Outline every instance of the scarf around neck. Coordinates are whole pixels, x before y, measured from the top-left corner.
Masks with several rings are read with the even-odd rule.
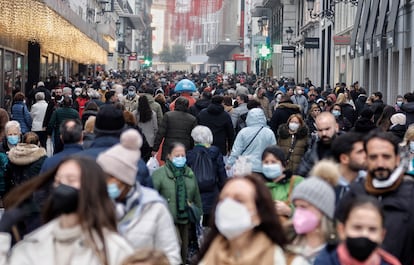
[[[229,241],[221,235],[219,235],[214,239],[204,257],[202,264],[209,265],[231,265],[274,264],[275,256],[275,244],[262,232],[252,232],[254,233],[247,243],[236,253],[231,252]]]
[[[180,221],[186,221],[188,220],[187,203],[187,194],[185,182],[185,166],[181,168],[179,168],[175,167],[173,163],[168,159],[167,158],[166,165],[171,171],[172,172],[175,179],[176,190],[176,194],[177,216],[177,220]]]

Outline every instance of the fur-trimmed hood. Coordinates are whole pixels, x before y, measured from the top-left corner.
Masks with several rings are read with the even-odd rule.
[[[290,135],[288,125],[287,123],[279,125],[278,134],[280,138],[285,139],[289,137],[290,137]],[[308,134],[308,127],[305,125],[300,127],[299,128],[295,135],[299,139],[306,137]]]
[[[42,147],[40,147],[34,144],[19,143],[8,152],[8,157],[11,162],[17,165],[27,165],[32,163],[36,161],[42,157],[46,155],[46,150]]]

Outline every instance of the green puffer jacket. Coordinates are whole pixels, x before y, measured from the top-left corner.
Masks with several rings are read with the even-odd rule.
[[[177,218],[176,187],[175,178],[172,171],[168,167],[164,165],[155,171],[152,175],[153,183],[154,187],[166,200],[168,204],[169,209],[174,219],[174,223],[181,223],[183,222],[177,222]],[[185,182],[186,186],[187,198],[188,202],[193,203],[198,207],[202,209],[201,197],[199,191],[197,180],[192,170],[187,166],[185,166]],[[188,220],[183,223],[189,223]]]

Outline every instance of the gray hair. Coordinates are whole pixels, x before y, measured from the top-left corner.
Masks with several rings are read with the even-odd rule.
[[[39,92],[35,94],[35,97],[36,101],[44,100],[45,98],[45,93],[43,92]]]
[[[212,144],[213,140],[213,136],[211,131],[208,127],[200,125],[197,125],[199,126],[194,127],[191,133],[191,137],[192,137],[195,143],[202,144]]]
[[[12,120],[13,121],[8,121],[5,126],[5,129],[6,135],[9,130],[9,129],[13,128],[17,128],[19,132],[20,135],[21,133],[21,129],[20,125],[18,121]]]

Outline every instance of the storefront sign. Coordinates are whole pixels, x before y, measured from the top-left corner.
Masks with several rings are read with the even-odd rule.
[[[305,38],[304,43],[304,48],[313,49],[319,49],[319,38]]]

